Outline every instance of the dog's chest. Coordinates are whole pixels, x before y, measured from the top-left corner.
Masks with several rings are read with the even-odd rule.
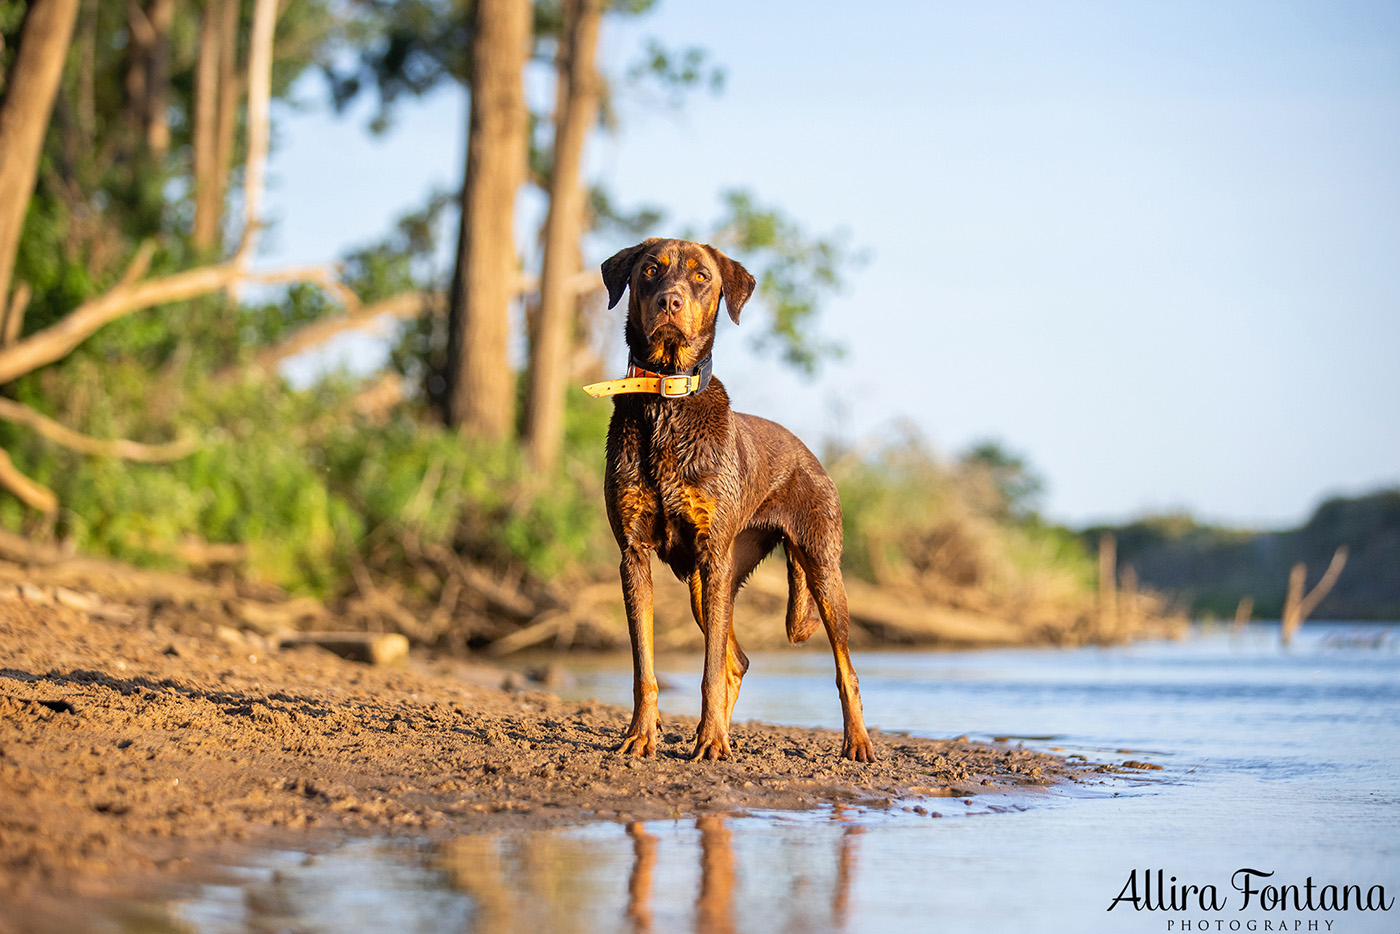
[[[682,420],[663,418],[639,420],[632,460],[639,489],[628,490],[625,484],[621,492],[625,497],[630,493],[638,499],[635,518],[648,527],[649,537],[663,559],[671,555],[682,558],[702,552],[710,541],[718,516],[717,480],[719,471],[711,445]]]

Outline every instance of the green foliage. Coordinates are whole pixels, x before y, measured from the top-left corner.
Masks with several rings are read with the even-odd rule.
[[[999,440],[987,439],[973,445],[959,458],[965,468],[981,471],[990,481],[995,490],[996,498],[985,507],[993,514],[1024,520],[1034,516],[1045,489],[1044,479],[1030,467],[1024,456],[1011,452]]]
[[[155,274],[187,268],[196,261],[185,240],[192,211],[187,173],[193,123],[194,87],[201,5],[176,3],[169,36],[170,87],[167,102],[171,134],[170,151],[162,160],[147,149],[140,124],[134,119],[126,93],[128,5],[87,1],[82,5],[62,84],[45,140],[36,189],[29,205],[13,278],[30,286],[34,295],[25,318],[25,333],[43,328],[116,281],[142,241],[154,238],[162,247],[150,271]],[[291,0],[278,15],[272,97],[285,102],[298,75],[326,56],[341,32],[328,0]],[[0,1],[0,62],[13,51],[22,3]],[[241,36],[247,33],[252,5],[243,3]]]
[[[842,494],[846,573],[873,583],[902,586],[938,600],[970,600],[1023,605],[1051,599],[1071,601],[1091,593],[1095,569],[1078,537],[1066,529],[1045,525],[1036,519],[1014,520],[1009,502],[1004,499],[993,468],[975,458],[949,464],[940,461],[916,436],[908,433],[867,453],[830,451],[825,460]]]
[[[593,186],[589,192],[589,208],[592,218],[591,229],[596,233],[609,235],[621,239],[641,241],[663,221],[666,215],[664,209],[654,205],[644,205],[629,212],[616,205],[608,191],[600,186]]]
[[[342,264],[342,280],[366,302],[372,302],[401,292],[439,288],[446,279],[446,271],[435,266],[443,213],[456,205],[456,194],[436,188],[428,196],[423,206],[407,213],[397,219],[391,232],[382,240],[350,251]]]
[[[1265,532],[1208,525],[1182,513],[1151,516],[1118,527],[1100,526],[1081,532],[1089,542],[1108,532],[1116,536],[1120,564],[1131,564],[1145,583],[1180,594],[1196,614],[1230,618],[1242,597],[1253,597],[1256,617],[1277,618],[1281,612],[1290,568],[1299,561],[1307,565],[1309,584],[1317,580],[1338,546],[1347,545],[1350,555],[1333,591],[1318,607],[1317,617],[1337,619],[1400,619],[1400,577],[1394,573],[1400,562],[1400,489],[1388,489],[1353,498],[1335,497],[1320,504],[1304,525],[1291,529]]]
[[[756,346],[762,351],[776,351],[784,361],[807,375],[813,375],[823,359],[841,355],[841,346],[821,338],[813,323],[823,295],[841,287],[844,270],[863,261],[845,245],[843,235],[813,237],[777,208],[759,206],[750,192],[732,189],[721,196],[727,212],[715,226],[712,243],[742,258],[745,265],[758,279],[757,296],[770,312],[766,328],[753,339]]]
[[[0,441],[23,471],[52,488],[64,505],[55,533],[85,552],[111,555],[140,564],[170,567],[185,538],[248,545],[247,574],[290,590],[331,596],[347,589],[352,554],[360,561],[386,541],[455,548],[477,560],[547,579],[585,572],[610,540],[601,512],[601,451],[607,422],[596,405],[570,412],[567,459],[559,477],[543,490],[524,482],[520,454],[513,446],[493,448],[470,444],[408,405],[379,422],[355,414],[356,383],[334,375],[305,390],[293,390],[278,380],[220,385],[195,376],[164,387],[141,365],[81,360],[44,374],[46,393],[28,401],[63,400],[51,414],[89,434],[161,440],[158,425],[200,426],[205,442],[193,456],[167,464],[146,465],[75,454],[21,429],[0,424]],[[0,521],[16,529],[24,519],[16,501],[0,496]]]
[[[703,87],[713,94],[722,93],[726,78],[724,69],[711,61],[707,51],[694,46],[670,50],[654,37],[646,41],[642,57],[629,67],[627,76],[632,85],[650,83],[662,90],[672,106],[678,106],[683,102],[685,94],[694,89]]]
[[[192,435],[202,440],[194,455],[167,464],[142,464],[77,454],[13,425],[0,423],[0,443],[21,471],[53,489],[63,506],[51,532],[84,552],[111,555],[144,565],[180,566],[180,547],[189,541],[246,545],[248,576],[295,591],[330,596],[349,592],[362,565],[413,591],[421,556],[439,547],[517,578],[544,580],[594,575],[614,566],[616,553],[602,508],[603,448],[611,407],[575,392],[567,398],[564,455],[554,476],[528,479],[515,445],[481,446],[441,427],[432,415],[445,340],[443,317],[426,314],[404,328],[391,353],[390,368],[404,377],[407,398],[385,411],[362,405],[363,383],[339,373],[297,390],[275,375],[241,380],[224,374],[307,324],[340,311],[320,289],[304,286],[252,290],[237,304],[217,295],[128,315],[105,327],[62,361],[6,386],[6,393],[86,435],[157,443]],[[160,244],[149,271],[160,275],[199,264],[185,238],[191,214],[187,165],[200,5],[177,5],[171,56],[172,154],[160,161],[147,152],[123,102],[125,5],[90,2],[91,17],[70,58],[17,262],[17,277],[35,289],[25,329],[44,327],[116,282],[144,240]],[[1046,569],[1072,591],[1092,581],[1092,568],[1077,540],[1034,519],[1039,480],[1021,458],[987,444],[946,465],[911,438],[863,455],[845,451],[830,463],[844,496],[848,567],[853,575],[877,582],[908,582],[931,593],[976,591],[1006,602],[1051,586]],[[291,0],[279,18],[273,94],[282,97],[309,66],[326,72],[338,106],[373,88],[380,103],[371,128],[387,130],[395,102],[467,76],[469,3],[458,0]],[[745,190],[723,195],[725,213],[710,240],[743,260],[759,279],[756,307],[769,312],[757,342],[808,374],[838,350],[812,326],[821,302],[858,260],[840,236],[816,236]],[[409,290],[441,291],[447,272],[434,266],[441,219],[457,194],[437,191],[382,239],[349,253],[342,268],[343,281],[367,303]],[[629,90],[657,86],[674,101],[685,91],[722,85],[723,73],[698,49],[672,50],[652,40],[626,75]],[[597,228],[639,238],[663,218],[652,206],[624,212],[599,190],[590,199]],[[559,3],[536,3],[537,61],[548,62],[561,25]],[[0,66],[11,54],[24,4],[0,0]],[[13,497],[0,494],[0,523],[17,529],[33,519]],[[644,14],[653,0],[614,0],[611,14]],[[536,140],[536,178],[548,177],[544,140]]]
[[[465,85],[469,76],[470,25],[471,5],[453,0],[356,0],[346,6],[348,15],[342,54],[322,66],[336,110],[343,110],[362,93],[372,90],[377,95],[378,107],[368,126],[375,133],[385,133],[392,125],[394,107],[402,97],[421,97],[449,80]]]

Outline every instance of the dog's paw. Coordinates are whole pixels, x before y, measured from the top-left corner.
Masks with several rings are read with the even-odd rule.
[[[874,750],[867,734],[862,733],[854,737],[848,736],[843,743],[842,757],[853,761],[870,763],[875,761]]]
[[[801,644],[811,637],[822,624],[820,617],[815,609],[809,607],[805,616],[794,619],[792,613],[789,614],[787,622],[787,636],[791,644]]]
[[[691,757],[692,762],[703,759],[714,760],[727,758],[730,754],[731,750],[730,742],[727,730],[719,728],[702,725],[697,732],[695,749]]]
[[[646,758],[655,758],[657,754],[657,732],[654,726],[650,729],[630,730],[616,751],[620,754]]]

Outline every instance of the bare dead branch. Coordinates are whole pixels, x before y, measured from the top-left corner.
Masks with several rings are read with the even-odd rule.
[[[349,291],[332,279],[325,267],[294,267],[260,272],[241,270],[231,263],[203,267],[119,286],[87,301],[53,325],[14,344],[0,349],[0,385],[65,356],[89,336],[107,324],[135,311],[189,299],[227,289],[241,279],[266,283],[306,281],[326,287],[340,296]],[[381,309],[370,313],[374,305],[354,313],[368,319],[385,313],[405,317],[412,313],[408,306],[415,293],[406,293],[375,304]],[[318,341],[308,339],[303,347],[312,346]],[[346,324],[337,330],[363,325]]]
[[[0,351],[0,385],[65,356],[90,335],[108,323],[135,311],[159,305],[193,298],[226,288],[239,273],[231,264],[194,269],[113,289],[84,303],[56,323]]]
[[[30,286],[26,282],[21,282],[16,286],[3,318],[3,324],[0,328],[0,347],[8,346],[16,342],[22,330],[25,313],[32,294]]]
[[[558,635],[568,626],[574,622],[570,613],[562,610],[552,610],[543,614],[526,627],[496,639],[489,646],[487,651],[494,656],[503,656],[536,645]]]
[[[1099,538],[1098,561],[1099,570],[1098,579],[1099,594],[1098,603],[1099,618],[1105,629],[1110,631],[1116,629],[1118,620],[1118,601],[1116,539],[1112,534],[1104,534]]]
[[[1306,567],[1301,561],[1291,569],[1281,622],[1281,638],[1284,645],[1288,644],[1306,619],[1333,588],[1347,560],[1348,548],[1344,545],[1337,548],[1326,571],[1310,592],[1304,593]]]
[[[247,281],[265,284],[302,282],[317,285],[339,304],[348,311],[357,311],[362,305],[359,296],[336,277],[334,268],[327,265],[288,267],[282,269],[266,271],[248,271],[245,277]]]
[[[17,469],[4,449],[0,449],[0,484],[28,506],[39,512],[49,515],[55,513],[58,507],[57,497],[51,490],[28,477]]]
[[[1319,581],[1301,602],[1299,609],[1304,618],[1310,615],[1333,588],[1348,558],[1348,547],[1341,546],[1336,549],[1328,567]]]
[[[387,417],[390,411],[405,399],[404,380],[394,371],[383,371],[373,383],[355,395],[350,406],[354,412],[376,423],[382,423]]]
[[[1235,612],[1233,625],[1236,629],[1242,627],[1249,622],[1253,615],[1254,599],[1252,595],[1246,595],[1240,599]]]
[[[247,562],[249,550],[247,545],[239,543],[209,542],[192,535],[185,535],[173,549],[173,555],[185,563],[193,566],[204,567],[223,565],[241,565]]]
[[[342,316],[321,319],[304,326],[280,343],[259,353],[248,366],[251,370],[268,371],[284,360],[317,346],[343,332],[365,328],[383,317],[402,319],[413,317],[427,305],[440,306],[443,301],[441,295],[410,292],[397,295],[367,305],[359,306]],[[228,378],[236,374],[240,368],[235,366],[226,369],[220,374],[220,378]]]
[[[138,281],[145,277],[155,253],[156,247],[155,241],[149,239],[142,242],[138,248],[131,262],[118,282],[116,288],[129,288]]]
[[[33,409],[17,402],[0,397],[0,419],[25,425],[43,437],[66,448],[85,454],[116,457],[121,459],[149,463],[173,461],[186,457],[198,448],[198,441],[188,438],[157,445],[151,445],[123,439],[106,440],[93,438],[74,431]]]

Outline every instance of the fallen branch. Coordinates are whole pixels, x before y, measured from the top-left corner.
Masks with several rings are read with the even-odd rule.
[[[869,633],[880,642],[917,645],[976,646],[1025,644],[1027,633],[1025,627],[1000,617],[955,607],[922,603],[890,592],[889,588],[876,586],[849,577],[845,580],[851,624]],[[786,578],[770,569],[761,569],[747,581],[746,588],[783,601],[787,601],[788,589]]]
[[[31,297],[31,289],[27,283],[21,282],[16,287],[4,315],[3,323],[0,327],[0,346],[7,346],[14,343],[18,338],[23,326],[24,315]],[[3,303],[3,296],[0,296],[0,303]]]
[[[173,461],[186,457],[198,448],[197,440],[188,438],[162,444],[152,445],[121,439],[106,440],[93,438],[74,431],[25,405],[0,397],[0,419],[25,425],[41,436],[71,450],[90,455],[109,456],[132,461],[152,463]]]
[[[239,280],[267,283],[309,282],[327,287],[332,280],[326,267],[297,267],[259,272],[243,270],[231,262],[215,266],[203,267],[153,279],[121,283],[107,292],[84,303],[53,325],[0,350],[0,384],[6,383],[35,369],[63,358],[88,337],[107,324],[136,311],[224,291]],[[344,287],[338,284],[332,288],[339,298]]]
[[[7,383],[40,367],[63,358],[89,336],[107,324],[135,311],[163,304],[191,299],[224,289],[240,274],[234,266],[228,264],[201,268],[131,284],[121,285],[84,303],[56,323],[0,350],[0,384]]]
[[[351,401],[351,409],[359,415],[382,424],[389,412],[405,398],[403,379],[394,371],[385,371],[370,385],[356,394]]]
[[[441,304],[441,295],[409,292],[400,294],[363,306],[351,295],[353,302],[345,302],[349,310],[346,315],[317,320],[298,329],[280,343],[261,352],[246,366],[229,366],[219,373],[219,378],[228,379],[246,369],[263,372],[271,369],[284,360],[317,346],[341,333],[366,327],[382,317],[404,319],[414,317],[427,305]]]
[[[353,310],[361,307],[361,300],[357,294],[337,279],[335,275],[336,269],[330,265],[313,265],[261,271],[245,270],[244,275],[245,281],[263,284],[292,283],[309,283],[319,287],[345,308]]]
[[[403,659],[409,653],[409,641],[404,635],[397,633],[325,632],[309,632],[284,635],[276,639],[277,648],[284,649],[305,646],[316,646],[348,659],[374,665],[390,665]]]
[[[0,449],[0,484],[28,506],[47,515],[52,515],[57,511],[58,503],[56,495],[46,487],[21,472],[16,468],[5,450]]]
[[[172,572],[142,569],[117,561],[70,554],[57,547],[34,542],[20,535],[0,529],[0,560],[25,567],[44,567],[46,582],[75,589],[95,590],[103,595],[145,601],[165,601],[183,604],[223,603],[231,595],[225,589]],[[0,564],[0,578],[6,577],[7,566]],[[26,571],[22,577],[34,576]]]
[[[117,284],[118,288],[130,287],[140,280],[144,278],[155,255],[156,244],[154,240],[147,239],[140,244],[133,258]]]
[[[129,532],[124,538],[126,544],[130,547],[174,558],[189,566],[204,568],[229,565],[242,565],[248,561],[249,548],[242,543],[210,542],[188,533],[174,544]]]
[[[328,613],[322,603],[307,597],[276,601],[239,596],[231,586],[204,582],[176,572],[139,568],[116,560],[71,554],[55,546],[32,541],[21,535],[0,529],[0,582],[19,584],[42,580],[45,585],[98,594],[102,599],[133,607],[165,604],[198,607],[208,619],[231,618],[244,626],[268,635],[288,631],[302,625],[323,623]]]
[[[576,614],[562,609],[544,613],[537,621],[526,627],[499,638],[490,643],[488,650],[490,654],[497,657],[513,653],[538,644],[558,635],[577,622]]]
[[[535,618],[541,611],[540,604],[528,595],[504,582],[497,581],[490,574],[467,562],[447,548],[430,544],[423,552],[427,557],[437,562],[447,572],[458,577],[467,590],[481,597],[493,611],[525,620]]]
[[[153,279],[143,279],[156,250],[153,242],[144,242],[115,287],[84,303],[55,324],[0,350],[0,385],[64,357],[90,335],[112,321],[135,311],[232,289],[242,281],[309,281],[319,283],[345,302],[345,289],[332,279],[325,267],[257,273],[247,269],[259,227],[267,146],[272,46],[277,6],[276,0],[257,0],[250,43],[248,121],[248,153],[245,169],[245,202],[247,222],[235,258],[224,264],[199,268]]]

